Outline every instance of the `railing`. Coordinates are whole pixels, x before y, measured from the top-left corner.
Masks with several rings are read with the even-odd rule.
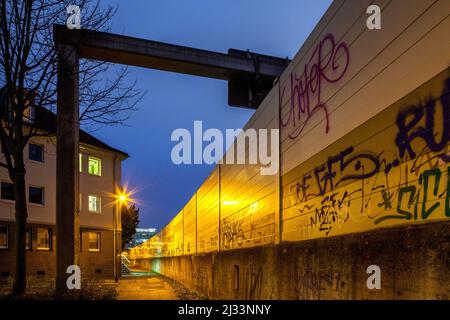
[[[122,273],[130,273],[133,264],[123,252],[121,255],[121,269]]]

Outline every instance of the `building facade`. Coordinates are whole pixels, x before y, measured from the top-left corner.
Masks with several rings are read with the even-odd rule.
[[[121,162],[129,156],[125,153],[109,146],[80,129],[80,151],[79,155],[80,187],[80,249],[79,260],[82,276],[114,277],[119,269],[114,258],[120,254],[121,242],[121,225],[114,197],[121,184]],[[26,173],[28,213],[26,270],[28,275],[55,277],[56,268],[56,136],[51,134],[49,136],[32,138],[24,150]],[[0,168],[1,191],[0,196],[0,274],[3,278],[13,275],[15,262],[15,215],[13,185],[5,168]],[[53,132],[56,125],[56,117],[52,112],[40,110],[39,119],[49,132]]]

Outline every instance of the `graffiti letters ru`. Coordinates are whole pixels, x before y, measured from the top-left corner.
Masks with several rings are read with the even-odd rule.
[[[298,218],[297,229],[307,236],[314,232],[325,236],[373,228],[375,226],[386,226],[411,221],[425,221],[450,218],[450,98],[450,80],[447,79],[445,88],[440,97],[430,97],[414,105],[401,109],[392,120],[393,126],[372,135],[369,141],[353,146],[349,146],[337,153],[329,156],[326,162],[316,166],[285,188],[285,207],[295,206]],[[387,141],[388,135],[392,141]]]

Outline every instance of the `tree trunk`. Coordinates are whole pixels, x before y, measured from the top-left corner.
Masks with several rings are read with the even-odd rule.
[[[24,293],[26,286],[26,238],[27,210],[25,176],[25,168],[23,159],[23,155],[17,158],[16,158],[14,186],[15,204],[15,248],[16,252],[15,259],[15,268],[13,290],[13,295],[19,295]]]

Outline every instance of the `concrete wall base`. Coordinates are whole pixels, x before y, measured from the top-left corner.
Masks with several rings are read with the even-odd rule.
[[[190,255],[137,260],[136,262],[140,267],[153,270],[180,282],[189,288],[198,291],[211,299],[450,299],[450,222],[440,222],[398,228],[377,230],[373,232],[269,246],[196,255]],[[366,268],[371,265],[378,265],[381,270],[381,289],[368,290],[366,283],[369,276]]]

